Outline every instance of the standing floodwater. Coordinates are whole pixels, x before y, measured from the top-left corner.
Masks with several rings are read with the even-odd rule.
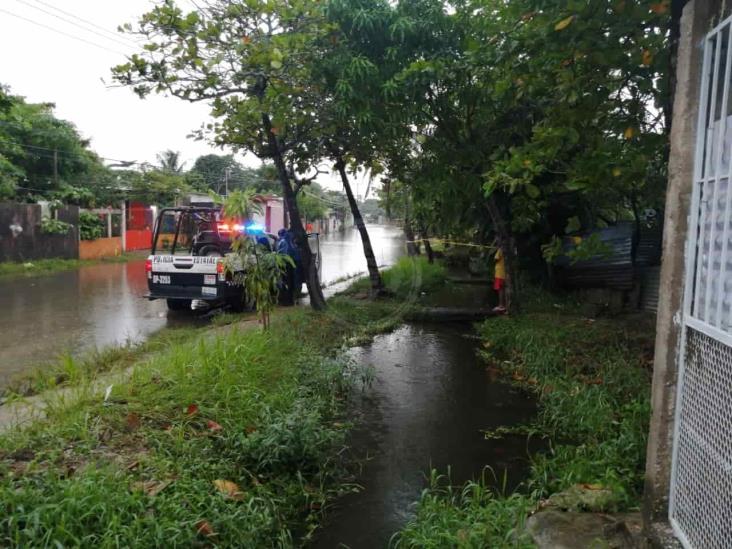
[[[496,382],[477,358],[474,339],[465,338],[473,332],[469,325],[410,325],[402,327],[393,333],[377,337],[373,343],[353,350],[353,358],[361,364],[374,366],[375,374],[373,385],[360,396],[356,405],[359,423],[350,441],[357,456],[370,458],[357,482],[365,488],[362,492],[346,496],[337,503],[313,545],[323,548],[346,546],[353,549],[386,547],[391,536],[410,519],[431,467],[445,473],[450,466],[452,484],[460,484],[472,478],[479,478],[484,467],[490,466],[501,483],[505,471],[509,490],[523,478],[528,462],[527,444],[524,437],[509,437],[499,440],[486,440],[481,430],[528,422],[535,412],[535,405],[529,397],[507,385]]]
[[[34,367],[56,359],[63,352],[78,356],[95,349],[143,340],[155,331],[170,325],[200,321],[202,317],[190,314],[168,314],[165,301],[146,301],[147,286],[143,260],[126,263],[106,263],[43,276],[0,279],[0,389],[14,376],[26,373]],[[323,280],[327,283],[344,276],[367,269],[358,232],[351,228],[323,236],[321,248],[323,256]],[[403,237],[399,228],[391,226],[368,226],[377,260],[380,264],[392,264],[403,252]]]
[[[351,226],[343,231],[334,232],[320,237],[320,242],[323,258],[322,283],[329,284],[342,277],[366,272],[367,267],[359,231]],[[404,235],[402,230],[398,227],[390,225],[369,225],[367,227],[377,264],[381,266],[393,265],[404,253]]]

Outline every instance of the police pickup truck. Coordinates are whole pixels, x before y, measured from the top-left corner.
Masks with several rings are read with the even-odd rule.
[[[145,296],[150,300],[165,299],[170,310],[190,310],[194,302],[204,302],[211,306],[226,305],[237,311],[245,306],[244,285],[234,282],[246,271],[241,264],[233,261],[235,273],[227,272],[224,260],[231,252],[231,246],[234,239],[243,235],[272,250],[277,250],[277,237],[265,231],[263,227],[256,224],[224,219],[221,209],[213,207],[187,206],[162,209],[157,217],[154,230],[151,254],[146,261],[146,271],[149,293]],[[321,264],[318,233],[308,234],[309,244],[319,271]]]
[[[232,240],[242,234],[274,249],[276,248],[276,236],[264,232],[263,228],[252,224],[247,227],[237,222],[224,220],[220,209],[208,207],[178,207],[161,209],[156,221],[151,253],[146,262],[146,270],[149,292],[146,297],[151,300],[165,299],[170,310],[190,310],[194,301],[205,302],[211,305],[228,305],[235,309],[241,308],[244,301],[244,287],[234,282],[235,277],[225,269],[224,258],[231,253]]]

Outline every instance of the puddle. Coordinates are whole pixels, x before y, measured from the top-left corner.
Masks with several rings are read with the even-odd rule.
[[[413,515],[417,501],[432,467],[445,474],[449,466],[452,485],[479,478],[485,466],[491,467],[502,486],[505,473],[507,490],[511,490],[523,480],[527,469],[529,451],[525,437],[511,437],[501,440],[485,440],[481,430],[529,422],[536,412],[535,404],[529,396],[507,385],[494,381],[475,355],[477,340],[464,336],[473,334],[470,325],[408,324],[390,334],[378,336],[372,344],[352,350],[352,357],[360,363],[372,365],[376,371],[373,385],[359,396],[354,404],[358,424],[350,440],[354,455],[361,459],[368,458],[357,481],[365,490],[341,498],[329,514],[313,545],[319,548],[347,547],[354,548],[387,547],[390,539]]]

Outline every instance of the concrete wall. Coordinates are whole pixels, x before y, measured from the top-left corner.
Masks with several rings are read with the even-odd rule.
[[[92,259],[99,259],[118,256],[122,254],[122,237],[111,237],[109,238],[100,238],[93,240],[82,240],[79,244],[79,259],[87,260]]]
[[[670,482],[672,445],[683,299],[685,259],[685,248],[692,188],[704,38],[713,25],[720,20],[722,0],[689,0],[683,11],[677,66],[677,82],[671,136],[671,149],[666,203],[660,288],[661,297],[658,308],[652,394],[652,411],[647,454],[644,506],[643,510],[645,527],[657,545],[668,546],[674,543],[668,527],[668,506]]]
[[[58,219],[72,224],[73,228],[65,235],[49,235],[41,233],[40,224],[42,216],[41,211],[41,205],[9,203],[0,203],[0,261],[27,261],[45,258],[53,258],[74,259],[78,258],[79,248],[78,226],[79,210],[77,206],[69,206],[62,208],[58,211]],[[13,231],[10,227],[20,227],[22,231]]]

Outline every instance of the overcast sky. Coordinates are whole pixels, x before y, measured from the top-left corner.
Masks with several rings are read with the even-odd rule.
[[[127,22],[133,22],[153,5],[152,0],[1,0],[0,12],[0,83],[9,86],[14,94],[24,96],[31,102],[51,102],[56,104],[56,116],[74,123],[83,137],[91,139],[91,147],[103,158],[154,162],[157,153],[166,149],[180,151],[189,168],[197,156],[209,153],[224,154],[228,152],[185,137],[209,118],[207,105],[191,104],[175,98],[153,95],[141,101],[129,88],[111,88],[110,67],[125,61],[125,56],[137,51],[128,37],[116,32],[117,26]],[[257,157],[240,155],[238,159],[248,166],[259,166]],[[334,178],[325,177],[320,182],[331,188],[341,188]],[[193,9],[188,0],[179,0],[179,6]]]

